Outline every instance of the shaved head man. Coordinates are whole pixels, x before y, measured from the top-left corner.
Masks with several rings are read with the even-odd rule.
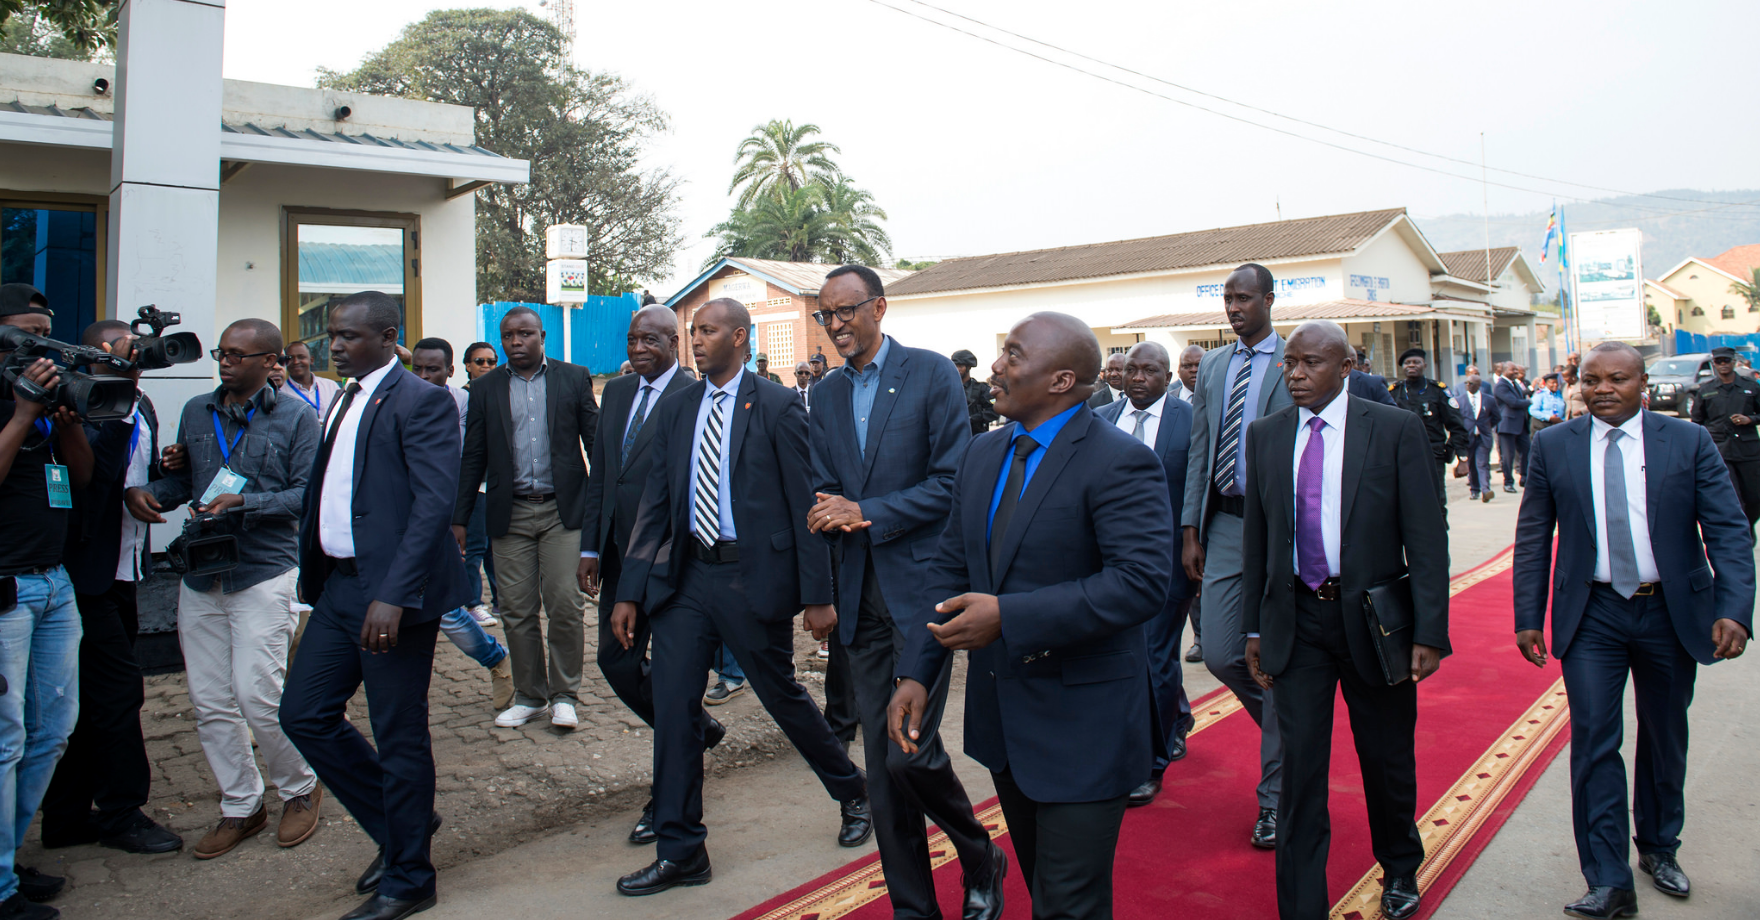
[[[1103,364],[1099,370],[1098,379],[1089,401],[1090,408],[1097,409],[1123,397],[1122,390],[1122,377],[1125,360],[1125,354],[1121,352],[1105,356]]]
[[[1198,369],[1206,351],[1200,346],[1193,343],[1180,352],[1177,374],[1180,385],[1178,391],[1179,397],[1190,404],[1197,384]]]

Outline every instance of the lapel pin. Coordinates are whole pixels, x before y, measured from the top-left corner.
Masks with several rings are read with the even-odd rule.
[[[890,393],[888,394],[895,394],[897,389],[893,388],[889,388],[888,392]]]
[[[747,410],[749,410],[750,409],[752,404],[750,402],[746,402],[748,403],[745,403],[743,408]]]

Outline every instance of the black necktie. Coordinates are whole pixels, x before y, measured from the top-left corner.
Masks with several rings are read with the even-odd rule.
[[[1030,435],[1022,433],[1015,439],[1013,457],[1000,501],[993,517],[990,535],[989,558],[992,580],[997,577],[1002,546],[1013,514],[1018,504],[1026,476],[1027,457],[1040,445]],[[993,590],[997,585],[991,584]]]
[[[337,433],[356,394],[360,392],[361,386],[358,381],[351,381],[347,386],[344,397],[333,414],[333,421],[322,443],[318,464],[320,468],[327,468],[327,464],[333,448]]]

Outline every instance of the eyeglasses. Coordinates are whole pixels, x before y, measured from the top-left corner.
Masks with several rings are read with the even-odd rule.
[[[469,360],[469,363],[473,365],[484,366],[492,366],[496,364],[496,358],[475,358]]]
[[[208,351],[211,358],[217,362],[227,365],[236,365],[247,359],[266,356],[278,356],[276,352],[271,351],[247,354],[241,354],[230,352],[224,352],[219,348],[213,348]]]
[[[1734,359],[1726,357],[1717,357],[1712,359],[1714,364],[1729,364],[1734,363]]]
[[[829,326],[833,315],[843,322],[850,322],[859,308],[878,299],[878,295],[853,305],[826,310],[815,311],[812,315],[813,319],[821,326]]]

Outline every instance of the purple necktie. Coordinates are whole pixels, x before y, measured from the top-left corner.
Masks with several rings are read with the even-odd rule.
[[[1325,445],[1323,437],[1324,420],[1316,415],[1309,420],[1310,437],[1300,458],[1296,487],[1296,542],[1301,580],[1313,590],[1317,590],[1330,574],[1325,549],[1322,519],[1322,505]]]

